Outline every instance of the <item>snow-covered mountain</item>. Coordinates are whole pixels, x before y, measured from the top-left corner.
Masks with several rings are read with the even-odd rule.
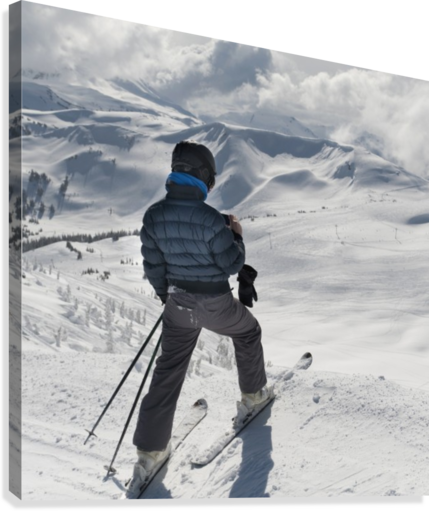
[[[266,112],[256,111],[250,114],[246,112],[236,111],[231,111],[214,118],[202,117],[209,124],[213,122],[221,122],[239,126],[271,131],[291,136],[297,136],[309,138],[317,138],[316,134],[307,126],[292,116],[270,114]]]
[[[427,182],[360,146],[344,146],[330,140],[242,127],[219,122],[205,124],[190,113],[160,97],[140,80],[95,80],[89,85],[72,85],[53,79],[26,77],[23,83],[23,102],[25,107],[21,118],[15,113],[10,114],[12,143],[23,132],[23,186],[29,201],[34,200],[33,216],[40,217],[39,205],[56,210],[47,222],[45,212],[41,219],[44,234],[62,231],[66,233],[75,232],[80,225],[86,230],[89,223],[100,224],[108,208],[111,225],[134,229],[140,220],[135,215],[164,194],[163,184],[169,172],[172,147],[180,140],[192,138],[207,145],[215,155],[218,169],[217,187],[208,199],[210,203],[222,210],[252,208],[254,204],[301,197],[311,194],[313,198],[323,199],[359,191],[365,194],[369,189],[384,192],[394,189],[427,186]],[[39,175],[45,174],[50,182],[43,184],[43,196],[37,196],[38,185],[29,181],[33,171]]]
[[[70,83],[62,78],[60,74],[46,74],[28,71],[24,71],[21,76],[20,72],[10,81],[10,97],[14,97],[21,84],[22,88],[22,104],[24,110],[53,111],[73,108],[90,110],[143,112],[156,117],[164,115],[174,118],[176,116],[186,124],[191,125],[198,122],[194,115],[165,98],[160,97],[152,88],[141,79],[134,80],[118,78],[106,79],[95,78],[82,80],[76,83]],[[13,113],[17,107],[16,101],[10,101],[9,113]]]
[[[267,372],[280,393],[272,408],[237,438],[219,458],[203,469],[195,470],[188,463],[194,449],[220,432],[231,419],[239,393],[231,342],[208,332],[203,332],[193,358],[178,406],[176,424],[194,400],[203,396],[209,403],[209,414],[146,493],[145,498],[193,498],[373,495],[378,496],[429,494],[428,452],[429,402],[429,327],[427,290],[429,237],[428,182],[359,145],[345,146],[331,140],[216,122],[207,124],[155,93],[141,81],[110,80],[76,85],[62,83],[61,78],[32,74],[25,77],[23,115],[11,109],[11,167],[18,165],[17,151],[23,143],[23,188],[28,199],[23,228],[29,241],[56,235],[52,243],[23,253],[23,446],[24,498],[34,500],[117,499],[130,474],[135,455],[131,442],[132,422],[116,464],[118,474],[106,482],[103,466],[109,463],[151,353],[145,353],[92,440],[84,447],[86,435],[163,309],[142,273],[139,238],[131,232],[139,229],[145,207],[163,196],[172,148],[179,140],[191,138],[206,144],[215,154],[218,169],[217,184],[207,201],[224,212],[236,213],[242,220],[248,263],[259,271],[256,283],[259,299],[253,310],[262,327]],[[308,371],[285,383],[281,377],[304,351],[312,351],[315,363]],[[129,231],[129,236],[111,237],[110,231]],[[57,240],[67,234],[80,234],[81,238]],[[16,189],[11,189],[11,204],[16,204]],[[230,282],[236,294],[237,284],[234,276]]]

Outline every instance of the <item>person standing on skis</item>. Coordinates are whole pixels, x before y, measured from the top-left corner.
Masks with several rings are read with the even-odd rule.
[[[229,226],[222,214],[204,202],[215,184],[216,168],[214,157],[207,147],[193,141],[182,141],[175,146],[172,155],[171,174],[167,177],[165,198],[149,207],[144,215],[141,233],[143,263],[146,276],[165,307],[162,326],[162,353],[158,358],[149,390],[142,401],[133,441],[138,457],[127,493],[127,498],[136,498],[145,478],[170,455],[173,420],[178,400],[192,354],[202,328],[232,338],[237,365],[239,386],[243,402],[249,409],[269,398],[261,337],[261,326],[243,303],[233,297],[228,281],[229,277],[240,272],[245,262],[245,249],[240,222],[233,215],[229,216]]]

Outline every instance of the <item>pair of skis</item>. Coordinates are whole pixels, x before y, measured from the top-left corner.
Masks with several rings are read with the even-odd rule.
[[[233,424],[207,448],[197,453],[191,462],[193,466],[200,467],[207,465],[223,451],[245,427],[246,427],[265,409],[274,401],[275,397],[274,388],[270,386],[269,393],[269,398],[261,404],[249,411],[242,402],[237,402],[237,415],[233,420]],[[140,488],[140,494],[135,498],[139,499],[155,477],[174,455],[176,450],[199,423],[203,420],[207,413],[207,402],[203,399],[199,399],[191,408],[188,413],[175,430],[172,437],[172,450],[170,456],[153,469],[147,477]],[[282,379],[284,381],[290,380],[297,371],[308,369],[312,363],[312,355],[309,353],[305,353],[292,368],[286,373]]]
[[[248,410],[242,402],[237,402],[237,414],[233,421],[232,425],[221,435],[206,449],[197,453],[191,462],[193,466],[200,467],[207,465],[215,458],[236,438],[238,434],[252,422],[262,411],[271,405],[275,398],[274,387],[269,387],[269,398],[261,404],[255,406],[252,410]],[[303,355],[293,367],[283,376],[282,380],[286,381],[292,378],[297,371],[308,369],[312,363],[312,355],[308,352]]]

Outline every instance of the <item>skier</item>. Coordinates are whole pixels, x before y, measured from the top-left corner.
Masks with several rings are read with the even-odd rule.
[[[165,461],[171,453],[170,441],[175,410],[191,357],[202,328],[233,339],[242,402],[250,409],[269,398],[259,323],[243,304],[232,296],[228,278],[242,270],[245,260],[245,250],[240,223],[234,215],[223,215],[204,202],[215,183],[216,170],[214,157],[207,147],[193,141],[182,141],[175,146],[172,156],[171,172],[166,181],[167,194],[164,199],[150,206],[143,217],[143,226],[140,233],[144,268],[147,277],[165,307],[162,326],[162,355],[158,357],[149,391],[142,401],[133,441],[138,457],[127,493],[127,498],[137,498],[145,478]]]

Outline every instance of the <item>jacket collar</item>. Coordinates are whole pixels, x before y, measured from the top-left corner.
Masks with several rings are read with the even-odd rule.
[[[208,189],[206,184],[199,178],[193,174],[185,172],[180,172],[171,172],[167,178],[166,185],[167,192],[169,190],[169,186],[171,183],[175,183],[179,185],[190,186],[195,186],[201,189],[204,195],[205,200],[207,197]]]
[[[195,200],[199,200],[204,201],[204,194],[199,187],[195,186],[184,185],[180,185],[175,183],[169,183],[168,192],[165,198],[174,199]]]

